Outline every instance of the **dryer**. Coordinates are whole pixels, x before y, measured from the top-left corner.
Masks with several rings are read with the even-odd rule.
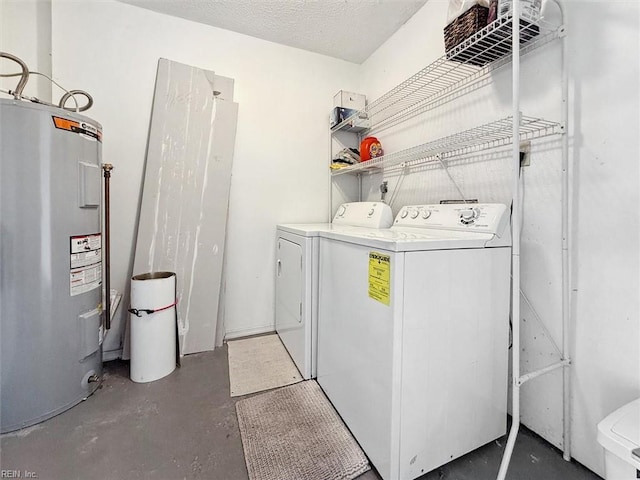
[[[354,202],[340,205],[331,223],[319,224],[277,224],[276,241],[275,318],[276,331],[303,378],[308,379],[316,377],[318,289],[319,235],[320,231],[344,231],[389,228],[394,220],[389,206],[381,202]]]
[[[509,211],[503,204],[429,205],[402,207],[389,231],[362,230],[355,232],[320,231],[320,272],[318,334],[318,382],[384,480],[413,479],[503,435],[506,430],[507,372],[510,297],[510,242]]]

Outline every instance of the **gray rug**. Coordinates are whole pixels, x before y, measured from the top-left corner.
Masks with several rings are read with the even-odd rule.
[[[230,387],[230,395],[234,397],[271,389],[295,383],[303,380],[277,334],[268,335],[237,340],[227,342],[228,352]]]
[[[318,385],[315,381],[306,381],[238,401],[236,408],[246,462],[250,480],[351,480],[370,469],[368,460]]]

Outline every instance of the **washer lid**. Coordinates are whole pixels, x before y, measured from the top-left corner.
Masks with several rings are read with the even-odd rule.
[[[298,235],[308,237],[315,237],[319,236],[319,232],[324,230],[331,229],[331,224],[327,223],[319,223],[315,224],[281,224],[276,226],[277,230],[278,230]]]
[[[476,248],[483,248],[494,239],[495,235],[487,233],[453,231],[449,230],[403,229],[395,227],[387,230],[368,229],[362,228],[339,231],[335,229],[321,232],[320,237],[396,252]]]

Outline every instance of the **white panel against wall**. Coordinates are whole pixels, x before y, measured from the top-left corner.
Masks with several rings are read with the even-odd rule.
[[[572,454],[579,462],[603,475],[603,452],[596,439],[596,424],[616,408],[640,395],[639,317],[640,242],[639,197],[639,121],[640,3],[595,1],[591,2],[564,2],[567,13],[571,110],[569,125],[570,157],[576,172],[574,223],[574,269],[572,361]],[[557,360],[549,337],[561,343],[560,267],[561,263],[559,142],[552,139],[534,143],[530,166],[523,170],[524,205],[521,286],[533,308],[522,302],[522,373]],[[448,1],[431,1],[363,64],[363,92],[372,100],[445,53],[442,36]],[[492,76],[491,85],[413,121],[402,132],[381,132],[378,136],[387,152],[407,147],[510,114],[511,91],[510,68]],[[524,114],[560,120],[560,52],[558,44],[543,48],[527,58],[522,65],[522,110]],[[559,371],[527,383],[522,390],[522,422],[555,445],[562,444],[562,385]],[[473,164],[450,168],[450,172],[467,196],[510,201],[510,162],[508,151],[504,162],[491,156]],[[438,200],[457,194],[448,177],[435,165],[416,177],[391,173],[387,178],[395,212],[404,204]],[[381,175],[365,177],[363,191],[372,198],[377,198]],[[542,12],[549,17],[559,15],[550,2],[546,2]],[[598,17],[598,29],[593,29],[588,18]],[[545,322],[547,332],[533,319],[537,315]],[[393,199],[394,187],[400,181],[402,188]]]
[[[149,272],[167,271],[176,272],[177,308],[181,354],[213,350],[216,336],[219,291],[222,270],[234,144],[237,120],[237,104],[216,98],[215,75],[197,68],[164,59],[159,60],[150,132],[133,275]]]

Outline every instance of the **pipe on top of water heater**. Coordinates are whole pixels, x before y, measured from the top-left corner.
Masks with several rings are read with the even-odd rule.
[[[0,58],[7,58],[19,64],[21,68],[21,73],[0,74],[0,77],[20,77],[18,84],[14,90],[8,90],[0,89],[0,91],[14,96],[15,100],[27,100],[32,102],[60,108],[68,111],[81,112],[88,110],[93,104],[93,99],[90,94],[82,90],[67,90],[50,77],[42,73],[29,70],[25,62],[16,56],[6,52],[0,52]],[[22,94],[27,82],[30,74],[40,75],[46,78],[65,92],[57,105],[41,100],[35,97],[30,97]],[[77,95],[81,95],[87,98],[87,103],[80,107],[75,97]],[[73,99],[76,108],[64,107],[69,98]]]
[[[0,57],[6,58],[12,60],[20,65],[22,72],[19,74],[14,74],[21,77],[15,89],[12,93],[15,99],[20,99],[22,96],[22,92],[27,83],[29,76],[29,70],[25,62],[18,57],[8,53],[4,52],[0,52]]]

